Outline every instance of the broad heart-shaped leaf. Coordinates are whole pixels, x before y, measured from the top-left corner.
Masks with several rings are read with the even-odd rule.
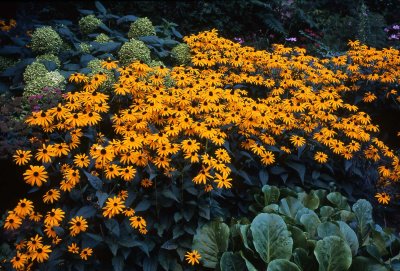
[[[339,228],[340,227],[335,224],[331,222],[324,222],[319,225],[317,229],[318,235],[320,238],[324,238],[330,236],[341,236],[341,233]]]
[[[316,268],[317,263],[314,257],[314,255],[309,255],[308,250],[309,249],[299,248],[295,248],[293,252],[293,262],[297,264],[302,270],[315,270]]]
[[[288,166],[295,170],[298,174],[302,183],[304,184],[304,180],[305,176],[306,168],[304,164],[290,161],[287,161],[286,164]]]
[[[278,188],[275,186],[264,185],[262,188],[262,190],[264,197],[264,206],[266,206],[272,203],[276,203],[278,201],[280,193],[279,188]]]
[[[87,205],[80,208],[75,215],[76,216],[83,216],[85,218],[89,218],[95,216],[97,209],[95,207],[88,205]]]
[[[263,168],[263,170],[262,168],[259,172],[259,176],[261,184],[265,186],[268,183],[269,177],[267,170]]]
[[[308,194],[307,194],[303,192],[298,194],[299,196],[299,198],[304,206],[312,210],[316,210],[319,206],[320,201],[318,196],[316,195],[314,191],[312,191]]]
[[[97,190],[101,190],[103,183],[103,181],[99,178],[98,177],[93,175],[86,171],[84,171],[84,173],[86,176],[88,180],[92,187],[96,189]]]
[[[337,221],[340,231],[341,232],[343,237],[351,248],[352,254],[354,257],[358,252],[359,246],[359,242],[356,234],[354,231],[349,225],[342,221]]]
[[[216,268],[217,264],[222,253],[226,251],[228,247],[229,236],[230,232],[229,228],[226,224],[217,221],[213,221],[205,225],[196,232],[193,239],[193,249],[198,251],[202,257],[203,266],[210,268]]]
[[[314,253],[319,264],[319,271],[343,271],[347,270],[351,266],[352,260],[351,248],[347,245],[346,241],[341,238],[337,236],[328,236],[323,239],[318,241],[315,248]]]
[[[371,223],[373,223],[372,214],[372,207],[370,203],[366,200],[364,199],[360,199],[353,205],[352,209],[356,217],[357,221],[357,229],[363,241],[370,228]]]
[[[245,262],[242,258],[239,253],[228,252],[224,252],[222,256],[220,261],[220,265],[221,271],[247,271],[246,267]]]
[[[301,202],[297,199],[292,197],[287,197],[283,199],[281,199],[279,206],[279,212],[289,217],[294,218],[299,210],[304,207]]]
[[[340,209],[349,210],[350,210],[350,208],[347,202],[347,198],[343,196],[338,192],[332,192],[327,195],[327,199],[336,207]]]
[[[314,213],[306,213],[308,214],[303,214],[300,218],[300,223],[304,226],[306,230],[309,234],[311,236],[315,236],[317,229],[321,222],[317,215]]]
[[[308,249],[307,238],[304,232],[299,228],[295,226],[289,225],[288,228],[291,233],[291,236],[293,240],[293,248],[299,248]]]
[[[256,216],[252,222],[250,227],[252,234],[254,247],[264,262],[268,263],[275,259],[289,259],[292,253],[293,244],[293,240],[290,235],[290,233],[287,229],[287,226],[284,221],[279,215],[273,214],[267,214],[263,213]]]
[[[283,259],[276,259],[272,261],[271,261],[268,266],[267,271],[301,271],[299,267],[295,264],[287,260]]]
[[[371,258],[369,258],[362,256],[358,256],[354,258],[351,266],[350,271],[360,271],[358,270],[367,271],[387,271],[388,269],[375,260]]]

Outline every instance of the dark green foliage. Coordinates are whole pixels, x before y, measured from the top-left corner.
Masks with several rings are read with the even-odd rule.
[[[198,242],[199,236],[208,235],[201,239],[211,238],[215,233],[209,228],[229,228],[222,222],[212,222],[203,226],[196,234],[194,238],[193,248],[206,255],[202,260],[203,267],[218,267],[222,270],[314,270],[357,270],[361,266],[367,270],[395,270],[399,262],[396,258],[400,248],[400,239],[389,229],[383,229],[372,220],[372,208],[369,202],[365,200],[359,200],[353,205],[351,210],[346,198],[337,192],[329,193],[325,190],[313,190],[308,193],[299,188],[292,190],[286,188],[280,189],[274,186],[264,186],[262,190],[255,193],[254,197],[256,201],[251,208],[256,211],[254,216],[238,219],[232,219],[230,228],[226,234],[230,235],[228,248],[217,253],[219,264],[215,264],[215,259],[207,256],[208,251],[213,247],[207,242]],[[293,196],[285,196],[288,192]],[[315,211],[306,207],[313,207]]]

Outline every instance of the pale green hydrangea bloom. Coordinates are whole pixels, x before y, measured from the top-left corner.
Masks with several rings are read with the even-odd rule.
[[[36,60],[40,62],[45,61],[50,61],[54,62],[57,66],[57,68],[59,68],[61,64],[60,60],[59,60],[58,56],[57,56],[53,54],[42,54],[44,55],[40,55],[36,57]]]
[[[79,27],[82,34],[88,34],[92,33],[97,30],[97,29],[100,25],[102,22],[101,20],[97,18],[93,15],[88,15],[84,17],[82,17],[79,21]]]
[[[112,41],[106,34],[102,33],[98,35],[97,35],[94,41],[96,42],[103,43],[110,42]]]
[[[130,41],[123,44],[118,53],[120,63],[123,65],[128,65],[134,61],[136,60],[140,60],[148,64],[151,60],[150,53],[150,49],[146,46],[144,42],[138,40],[132,39]]]
[[[79,45],[80,49],[81,52],[86,54],[90,54],[90,53],[92,46],[90,44],[86,43],[82,42],[84,43],[80,43]]]
[[[53,30],[50,26],[43,26],[45,27],[36,28],[32,35],[31,43],[31,47],[33,51],[40,54],[53,53],[58,53],[60,50],[63,43],[62,39],[61,38],[57,32]]]
[[[137,38],[143,36],[149,36],[156,35],[155,29],[151,21],[146,17],[142,18],[140,18],[135,21],[131,23],[130,28],[128,34],[128,38],[132,39],[133,38]]]
[[[24,72],[23,75],[24,82],[27,84],[32,81],[36,80],[38,78],[44,77],[45,75],[48,71],[44,65],[44,64],[41,63],[37,61],[35,61],[26,67]]]
[[[186,65],[190,63],[191,59],[190,51],[189,46],[185,43],[180,43],[171,50],[171,55],[178,65]]]

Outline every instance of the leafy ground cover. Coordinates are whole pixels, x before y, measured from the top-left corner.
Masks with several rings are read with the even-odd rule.
[[[362,44],[359,40],[349,41],[347,51],[331,55],[319,56],[308,54],[305,48],[275,44],[268,50],[259,50],[241,41],[224,38],[215,29],[181,37],[176,24],[165,21],[163,25],[154,26],[151,20],[130,15],[113,15],[101,3],[95,2],[96,10],[79,10],[82,16],[79,21],[59,20],[40,22],[27,35],[15,36],[17,22],[3,23],[2,37],[9,43],[0,49],[6,64],[3,70],[3,86],[8,92],[2,99],[15,102],[15,108],[4,108],[3,141],[20,171],[18,180],[31,190],[19,198],[5,211],[1,222],[3,243],[0,251],[5,268],[20,270],[51,270],[62,268],[66,270],[232,270],[233,266],[239,270],[356,270],[362,266],[371,270],[398,270],[399,241],[396,232],[374,223],[371,204],[396,211],[400,165],[398,151],[386,145],[380,137],[379,127],[370,116],[381,106],[397,110],[400,99],[398,91],[400,52],[392,47],[379,49]]]

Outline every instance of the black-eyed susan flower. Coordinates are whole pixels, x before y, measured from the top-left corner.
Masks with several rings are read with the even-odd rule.
[[[51,158],[55,156],[54,149],[55,148],[51,145],[45,146],[47,145],[43,144],[42,148],[38,149],[38,151],[36,155],[35,156],[38,161],[45,163],[47,163],[51,162]]]
[[[128,217],[130,217],[134,216],[135,212],[134,209],[133,209],[129,207],[127,207],[123,212],[124,215]]]
[[[314,160],[318,162],[319,163],[323,164],[327,162],[328,160],[328,155],[322,152],[318,151],[319,152],[316,152],[314,156]]]
[[[70,227],[70,234],[71,236],[75,236],[81,232],[85,232],[88,227],[88,224],[86,220],[82,216],[78,216],[76,217],[71,219],[70,223],[69,221]]]
[[[32,201],[25,199],[21,199],[18,203],[16,207],[14,209],[15,214],[19,216],[20,217],[24,217],[32,213],[34,208],[33,203]]]
[[[88,79],[87,78],[84,74],[78,73],[74,73],[72,74],[71,74],[68,80],[71,82],[79,83],[83,82],[87,82]]]
[[[107,60],[103,60],[101,63],[101,66],[104,68],[109,70],[114,69],[118,67],[118,61],[114,60],[111,60],[111,58],[107,58]]]
[[[214,182],[216,182],[218,188],[231,188],[232,186],[232,178],[228,178],[228,174],[226,173],[220,174],[216,173],[215,176]]]
[[[80,249],[76,243],[74,242],[72,243],[70,244],[72,245],[68,245],[68,252],[75,254],[79,254],[79,249]]]
[[[89,157],[85,154],[76,154],[74,157],[74,164],[78,167],[82,168],[87,167],[90,163]]]
[[[9,211],[8,216],[7,216],[4,224],[4,228],[7,230],[14,230],[18,229],[21,225],[22,223],[22,219],[13,212],[11,211]]]
[[[93,253],[93,249],[91,248],[86,248],[82,249],[82,250],[80,254],[81,259],[83,260],[87,260],[89,256],[90,257]]]
[[[204,165],[197,175],[193,178],[193,182],[197,184],[206,184],[207,180],[208,179],[212,178],[212,176],[209,171],[210,171],[211,167],[209,167],[205,168]]]
[[[38,247],[33,253],[32,260],[36,260],[38,263],[42,263],[43,262],[49,258],[49,254],[50,254],[52,250],[50,249],[50,245],[45,245]]]
[[[35,236],[30,238],[30,239],[27,243],[27,247],[28,251],[36,251],[39,247],[43,246],[43,237],[42,237],[37,234]]]
[[[296,147],[300,147],[304,145],[306,141],[304,138],[296,135],[292,135],[290,138],[291,143]]]
[[[200,262],[201,256],[197,250],[193,250],[189,252],[188,251],[185,255],[185,258],[188,263],[192,265],[199,264]]]
[[[22,253],[18,252],[17,251],[17,255],[13,257],[10,261],[14,269],[18,270],[22,270],[25,266],[25,265],[28,261],[28,259],[26,255]]]
[[[142,179],[140,183],[142,187],[147,188],[151,187],[153,184],[153,183],[150,179],[146,178],[144,179]]]
[[[56,238],[57,236],[57,234],[53,227],[54,226],[46,225],[45,224],[44,231],[47,237],[52,238]]]
[[[129,222],[130,220],[130,225],[134,228],[136,229],[141,228],[145,228],[146,226],[146,222],[143,217],[139,216],[132,216],[134,217],[130,217]]]
[[[44,223],[48,226],[52,227],[55,226],[59,226],[65,215],[65,213],[62,209],[58,208],[53,208],[52,210],[48,212],[45,218]]]
[[[116,215],[122,213],[125,207],[125,202],[119,197],[115,196],[111,198],[108,198],[103,209],[103,215],[104,217],[111,218]]]
[[[120,171],[120,175],[123,180],[127,182],[128,182],[132,181],[136,173],[136,169],[132,166],[128,166],[124,168],[121,168]]]
[[[32,156],[31,151],[17,150],[15,155],[13,155],[14,160],[17,165],[23,165],[27,164]]]
[[[265,165],[269,165],[274,163],[275,162],[275,158],[274,154],[270,151],[266,151],[262,153],[260,157],[261,157],[261,162]]]
[[[64,155],[68,155],[69,151],[69,145],[63,142],[64,143],[59,143],[54,145],[53,147],[54,155],[58,157],[60,157]]]
[[[39,222],[42,218],[43,217],[41,213],[37,212],[32,212],[29,217],[30,220],[35,222]]]
[[[389,203],[391,199],[390,195],[384,192],[380,193],[377,193],[375,196],[380,204],[389,204]]]
[[[30,165],[30,169],[26,170],[24,174],[23,172],[25,182],[30,185],[32,186],[36,186],[35,185],[39,187],[42,186],[43,183],[47,182],[47,178],[48,178],[47,172],[44,166],[36,166]]]
[[[119,176],[120,174],[120,167],[118,165],[114,164],[110,164],[104,171],[106,175],[106,179],[110,180]]]

